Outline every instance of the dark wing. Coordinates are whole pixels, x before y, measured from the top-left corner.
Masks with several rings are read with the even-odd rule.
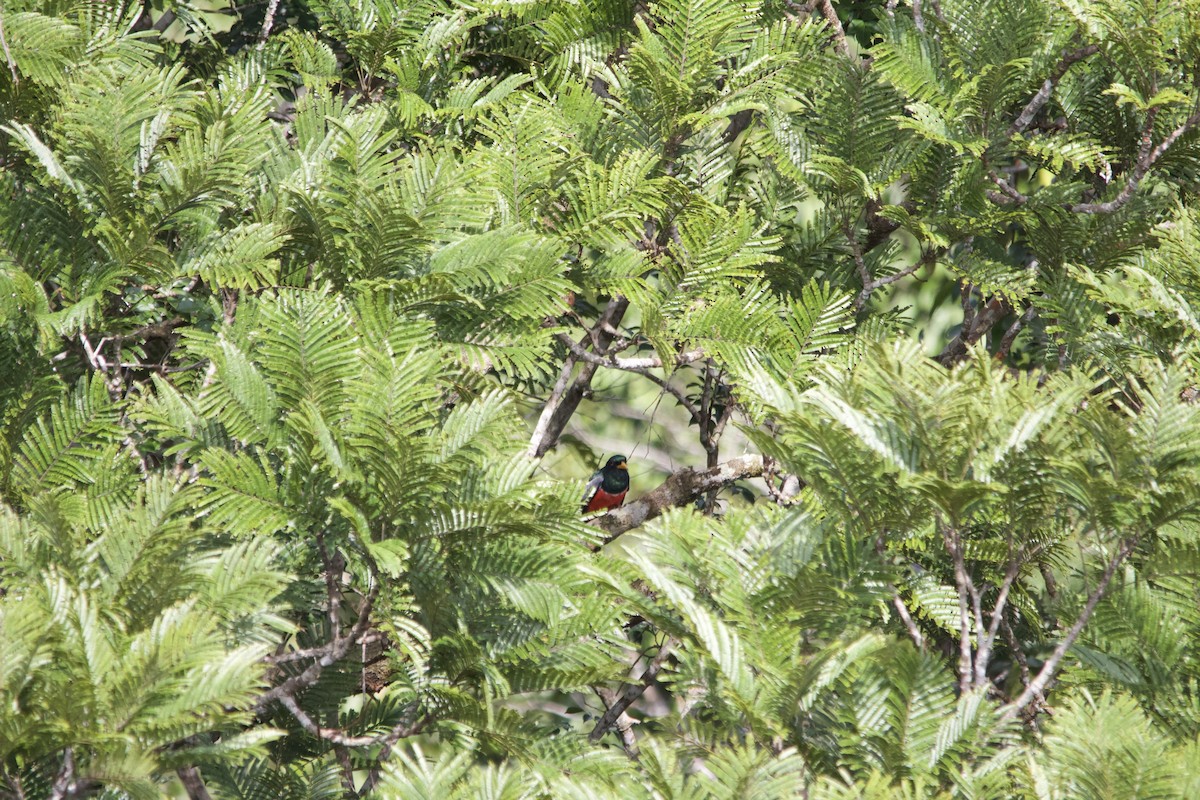
[[[581,500],[582,508],[585,512],[588,505],[602,484],[603,480],[603,476],[601,472],[597,471],[588,482],[585,487],[585,491]]]

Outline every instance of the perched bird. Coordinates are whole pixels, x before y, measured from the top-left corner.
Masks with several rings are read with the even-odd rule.
[[[585,489],[582,511],[586,513],[620,507],[630,486],[626,457],[622,455],[615,455],[606,462],[605,466],[594,474]]]

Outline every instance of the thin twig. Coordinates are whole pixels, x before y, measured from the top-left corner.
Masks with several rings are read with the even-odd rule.
[[[3,14],[0,14],[0,48],[2,48],[13,80],[14,86],[19,85],[19,76],[16,64],[11,54],[5,35],[3,24]]]
[[[869,299],[874,290],[889,285],[913,274],[923,267],[936,263],[938,257],[942,251],[941,247],[923,253],[915,263],[896,273],[866,282],[855,302],[855,307],[860,310]]]

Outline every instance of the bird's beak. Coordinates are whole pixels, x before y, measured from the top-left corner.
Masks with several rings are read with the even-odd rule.
[[[626,470],[628,469],[627,464],[624,460],[617,465],[618,470],[619,469]]]

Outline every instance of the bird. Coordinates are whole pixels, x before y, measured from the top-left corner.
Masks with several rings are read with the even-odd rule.
[[[582,512],[586,513],[615,508],[621,505],[628,491],[630,483],[628,472],[627,460],[624,455],[613,455],[601,469],[594,474],[587,484],[583,498]]]

